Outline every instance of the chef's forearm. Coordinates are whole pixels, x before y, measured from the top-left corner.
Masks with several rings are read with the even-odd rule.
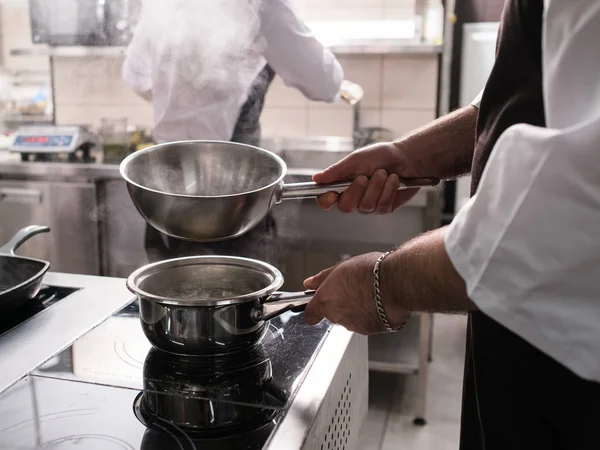
[[[444,243],[444,235],[445,229],[441,228],[413,239],[385,258],[380,267],[380,274],[381,292],[387,314],[393,323],[396,316],[399,323],[405,311],[432,312],[465,312],[477,309],[467,295],[465,283],[456,270],[448,256]]]
[[[395,141],[395,145],[407,154],[418,169],[419,172],[442,179],[452,179],[470,172],[474,149],[476,124],[478,112],[477,108],[473,106],[467,106],[446,115],[426,125],[411,132]]]

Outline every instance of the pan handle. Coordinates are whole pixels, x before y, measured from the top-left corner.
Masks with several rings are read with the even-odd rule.
[[[48,232],[50,231],[50,228],[46,226],[31,225],[23,228],[18,231],[7,243],[0,248],[0,254],[6,254],[15,255],[15,251],[25,242],[30,238],[38,234]]]
[[[329,192],[335,192],[339,194],[343,192],[351,185],[351,181],[326,184],[318,184],[314,182],[292,183],[284,184],[279,201],[276,202],[279,203],[283,200],[309,198],[315,198]],[[398,190],[403,190],[428,186],[436,186],[441,181],[436,178],[400,178],[400,186]]]
[[[275,292],[261,302],[263,303],[251,311],[251,317],[253,321],[257,322],[269,320],[282,314],[288,311],[300,312],[304,310],[312,298],[315,292],[314,290],[309,290],[302,292]]]

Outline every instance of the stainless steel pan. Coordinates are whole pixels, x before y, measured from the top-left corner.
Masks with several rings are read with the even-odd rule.
[[[266,321],[289,310],[302,311],[312,297],[315,291],[286,293],[277,291],[283,284],[284,279],[280,271],[274,267],[261,261],[246,258],[222,256],[195,256],[162,261],[147,265],[133,272],[127,280],[127,288],[139,298],[141,326],[146,336],[154,347],[167,352],[182,355],[204,355],[224,354],[248,348],[260,341],[267,329]]]
[[[4,246],[0,247],[0,313],[5,314],[24,305],[38,293],[44,275],[50,267],[48,262],[32,258],[18,256],[14,253],[25,241],[37,234],[50,231],[49,227],[32,225],[19,230]]]
[[[285,162],[275,154],[263,149],[242,144],[216,141],[184,141],[158,145],[131,154],[120,164],[120,173],[127,182],[129,193],[135,206],[148,223],[159,231],[175,238],[201,242],[219,241],[239,236],[247,232],[262,220],[273,205],[283,200],[315,197],[331,191],[341,193],[349,186],[350,182],[321,185],[312,182],[284,184],[283,179],[287,170]],[[401,179],[401,189],[436,185],[440,180],[428,178]]]

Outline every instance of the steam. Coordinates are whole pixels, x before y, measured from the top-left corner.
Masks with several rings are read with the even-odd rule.
[[[265,64],[261,51],[260,34],[260,16],[261,0],[146,0],[136,34],[130,48],[132,59],[138,51],[141,59],[151,53],[151,61],[140,60],[140,64],[151,63],[155,111],[159,116],[154,119],[163,125],[157,131],[156,139],[161,142],[189,139],[217,139],[228,140],[233,134],[233,127],[237,114]]]

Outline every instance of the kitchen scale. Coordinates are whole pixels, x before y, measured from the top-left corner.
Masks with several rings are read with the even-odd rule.
[[[28,126],[19,128],[15,134],[13,141],[8,150],[13,152],[20,153],[23,161],[30,161],[30,155],[34,155],[34,161],[45,161],[66,160],[70,162],[94,162],[95,158],[91,154],[91,150],[96,147],[100,148],[99,138],[82,126]]]

